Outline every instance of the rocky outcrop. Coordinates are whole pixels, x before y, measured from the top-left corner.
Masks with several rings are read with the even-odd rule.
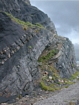
[[[21,27],[15,23],[13,23],[9,17],[3,13],[1,11],[0,15],[1,19],[0,17],[1,31],[2,31],[0,35],[1,41],[0,40],[1,47],[0,51],[1,55],[1,59],[0,74],[0,82],[1,82],[0,86],[1,92],[5,90],[6,91],[7,89],[7,92],[11,92],[12,96],[13,95],[17,93],[18,94],[24,90],[31,90],[32,87],[33,89],[32,83],[34,79],[35,81],[39,74],[39,71],[37,67],[38,63],[37,62],[38,58],[42,52],[49,43],[52,43],[53,37],[53,33],[45,29],[41,29],[41,28],[36,32],[38,28],[32,29],[32,28],[25,31],[23,31]],[[8,23],[8,27],[7,25]]]
[[[20,19],[20,20],[27,21],[28,21],[34,24],[36,23],[40,23],[45,26],[45,27],[53,32],[56,31],[55,28],[54,24],[51,22],[50,18],[48,18],[48,16],[44,13],[35,7],[31,6],[24,2],[29,2],[29,0],[9,0],[9,2],[8,4],[8,0],[3,0],[5,1],[1,0],[0,3],[0,10],[3,11],[7,12]]]
[[[74,48],[70,40],[67,38],[59,36],[56,35],[55,37],[54,35],[53,42],[51,45],[47,46],[43,52],[45,54],[47,52],[51,51],[53,49],[57,49],[58,51],[58,53],[57,53],[48,60],[47,64],[50,65],[54,66],[57,70],[62,78],[69,78],[72,74],[76,72],[76,62],[74,61],[76,61],[75,57]],[[43,53],[41,56],[43,57]]]
[[[76,67],[74,51],[72,43],[66,38],[64,38],[57,36],[56,30],[53,23],[51,21],[46,14],[45,14],[39,10],[35,7],[33,7],[25,2],[29,0],[9,0],[9,4],[7,0],[1,0],[0,3],[0,11],[0,96],[10,96],[18,94],[22,94],[23,92],[28,93],[30,93],[35,87],[38,84],[40,75],[38,65],[38,58],[47,47],[50,49],[54,49],[54,48],[58,49],[58,53],[53,57],[51,59],[49,62],[49,63],[53,62],[55,67],[60,71],[60,76],[63,77],[68,77],[76,71]],[[18,20],[19,24],[17,22],[15,18],[12,21],[12,18],[8,16],[6,12],[10,13],[14,16],[20,19]],[[27,27],[27,28],[22,25],[21,23],[25,24],[24,25],[28,25],[25,23],[24,22],[23,21],[30,22]],[[41,27],[39,26],[40,24],[35,25],[36,23],[40,23],[44,26]]]
[[[57,48],[59,49],[59,53],[55,56],[55,59],[59,59],[57,60],[59,61],[55,62],[55,67],[56,65],[57,70],[59,70],[60,74],[60,76],[66,78],[66,77],[70,77],[72,74],[76,72],[76,62],[74,61],[76,61],[75,57],[74,48],[71,42],[68,38],[64,38],[60,37],[55,40],[57,40],[56,45],[57,43]]]

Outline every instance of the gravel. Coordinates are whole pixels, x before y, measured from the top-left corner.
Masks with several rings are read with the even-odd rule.
[[[37,97],[30,97],[27,95],[21,99],[19,99],[14,103],[11,104],[5,103],[0,104],[1,105],[79,105],[79,81],[77,81],[77,82],[72,85],[71,84],[68,88],[64,88],[59,91],[53,92],[47,92],[43,93],[45,92],[43,91],[40,92],[39,90],[40,94],[41,95],[37,95]]]
[[[47,98],[47,99],[44,99],[36,102],[36,103],[34,103],[34,105],[70,105],[68,104],[70,102],[72,103],[76,102],[79,99],[79,81],[74,84],[68,87],[68,88],[61,89],[61,91],[58,93],[55,94],[55,95],[52,96]],[[79,104],[76,104],[79,105]],[[70,104],[71,105],[71,104]],[[73,104],[72,104],[73,105]]]

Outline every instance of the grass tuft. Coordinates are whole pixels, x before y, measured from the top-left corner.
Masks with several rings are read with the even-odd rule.
[[[35,25],[29,22],[25,22],[19,19],[14,17],[13,15],[6,12],[5,11],[6,15],[8,15],[12,20],[13,21],[21,25],[25,31],[28,27],[34,28],[35,27],[40,28],[44,28],[44,26],[40,25],[42,24],[36,23]]]
[[[58,53],[58,50],[56,49],[52,49],[54,50],[49,51],[47,55],[43,56],[38,59],[38,62],[44,62],[42,63],[46,62],[52,57]]]
[[[79,79],[79,71],[78,71],[73,74],[72,75],[70,78],[70,80]]]

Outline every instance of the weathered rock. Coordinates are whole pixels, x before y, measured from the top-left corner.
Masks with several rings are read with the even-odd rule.
[[[8,0],[3,0],[5,1],[1,0],[0,1],[0,10],[7,12],[20,19],[24,21],[28,21],[34,24],[36,23],[40,23],[45,26],[45,27],[53,32],[56,31],[55,28],[54,24],[52,23],[50,19],[47,15],[47,14],[44,13],[35,7],[27,4],[24,2],[29,2],[29,0],[9,0],[9,2],[8,4]]]
[[[73,73],[75,72],[76,66],[74,52],[73,46],[71,42],[66,38],[63,38],[56,35],[56,31],[54,25],[48,17],[48,16],[36,8],[31,6],[32,5],[26,3],[25,4],[26,0],[9,0],[9,3],[8,0],[0,0],[0,11],[2,11],[4,12],[0,12],[0,94],[7,97],[18,94],[22,94],[24,92],[29,94],[34,88],[37,83],[38,83],[39,79],[39,75],[40,75],[38,67],[38,62],[37,62],[39,57],[48,45],[50,49],[52,48],[53,50],[56,46],[58,48],[59,52],[52,60],[51,58],[52,63],[54,60],[54,64],[57,69],[61,71],[60,72],[61,77],[68,77]],[[34,24],[36,23],[40,23],[46,28],[39,28],[39,30],[38,31],[38,27],[31,27],[33,28],[28,27],[26,30],[22,28],[22,26],[14,22],[4,13],[5,11],[10,13],[14,16],[22,20],[27,21],[28,21]]]
[[[52,64],[52,62],[60,74],[60,76],[66,78],[70,77],[74,72],[75,74],[76,68],[76,64],[75,60],[76,62],[75,56],[73,44],[71,42],[68,38],[57,36],[55,36],[53,40],[53,44],[52,44],[44,50],[46,52],[49,48],[50,50],[54,49],[58,49],[59,50],[58,53],[49,60],[50,64]]]
[[[27,42],[27,40],[26,43],[21,43],[23,42],[19,39],[25,34],[28,34],[29,36],[26,35],[25,37],[25,41],[27,38],[28,37],[30,37],[31,33],[33,37],[33,34],[34,30],[31,30],[32,32],[30,33],[30,29],[28,29],[25,33],[20,26],[12,22],[10,18],[2,12],[0,13],[0,17],[1,31],[0,36],[3,36],[0,39],[1,40],[0,43],[1,47],[0,48],[1,52],[5,51],[2,49],[6,49],[6,52],[1,54],[2,56],[4,55],[6,56],[2,59],[0,59],[1,60],[0,73],[0,90],[1,92],[5,91],[6,92],[2,95],[8,94],[9,91],[12,94],[10,95],[20,94],[24,89],[24,91],[29,90],[29,91],[33,89],[33,85],[32,81],[36,80],[37,77],[38,79],[39,73],[38,67],[37,69],[38,64],[37,62],[38,58],[47,45],[53,41],[53,36],[52,32],[49,31],[44,29],[40,29],[40,30],[36,36],[35,36]],[[18,46],[21,49],[17,49]],[[7,54],[10,55],[8,58]],[[7,47],[8,49],[10,51],[7,51]],[[14,53],[11,52],[14,51]],[[23,44],[22,46],[20,45]],[[3,61],[4,63],[1,62]],[[7,88],[7,93],[6,91]],[[8,27],[7,25],[8,23]],[[3,28],[3,32],[2,30]],[[6,62],[5,60],[6,58]],[[29,47],[30,46],[32,47]]]
[[[65,39],[61,40],[61,42],[57,41],[60,43],[62,42],[62,45],[61,49],[59,51],[59,56],[57,57],[58,61],[54,64],[57,64],[55,65],[58,70],[59,70],[61,77],[66,77],[64,78],[69,77],[74,73],[75,73],[76,69],[76,62],[74,61],[76,61],[75,57],[74,48],[71,42],[71,40],[70,42],[68,38],[64,38],[66,39],[64,40]],[[58,39],[60,40],[60,38]]]

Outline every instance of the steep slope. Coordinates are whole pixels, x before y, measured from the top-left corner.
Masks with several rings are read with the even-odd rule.
[[[28,0],[9,0],[9,2],[8,4],[8,0],[1,0],[0,3],[0,48],[0,96],[7,97],[7,96],[10,97],[10,96],[24,93],[24,92],[29,94],[38,84],[39,82],[40,74],[38,64],[39,66],[38,60],[43,53],[43,52],[47,53],[46,52],[56,49],[58,53],[54,53],[54,55],[49,54],[51,59],[50,60],[48,57],[47,62],[56,68],[59,73],[61,77],[68,77],[76,71],[76,65],[75,60],[74,49],[72,43],[67,39],[69,38],[64,38],[57,36],[57,33],[54,25],[48,17],[48,16],[39,10],[37,8],[30,5]]]
[[[55,35],[53,39],[53,43],[50,45],[46,46],[45,51],[44,49],[43,53],[39,59],[40,59],[40,62],[45,63],[49,65],[53,66],[57,69],[60,74],[60,76],[64,78],[65,77],[69,77],[76,71],[75,67],[76,69],[76,64],[74,54],[75,56],[74,49],[74,48],[71,42],[68,38],[62,37]],[[53,49],[56,54],[53,54],[53,56],[50,54],[51,55],[47,58],[46,58],[48,54],[52,51],[53,51]]]
[[[8,87],[8,90],[7,91],[12,93],[13,94],[19,93],[23,91],[21,90],[32,90],[30,89],[34,87],[32,85],[33,80],[37,80],[34,78],[37,78],[39,74],[39,71],[37,67],[37,61],[39,56],[45,48],[49,43],[52,43],[53,37],[52,32],[49,31],[43,28],[41,28],[37,26],[31,26],[31,29],[30,26],[25,30],[22,29],[22,27],[15,23],[11,21],[11,20],[7,15],[2,12],[0,12],[0,22],[1,26],[0,41],[1,46],[0,51],[1,55],[0,60],[1,60],[0,64],[0,79],[1,83],[0,86],[1,92],[7,89]],[[7,25],[8,23],[8,27]]]
[[[9,0],[9,2],[8,4],[8,0],[3,0],[5,1],[1,0],[0,3],[0,10],[7,12],[20,19],[20,20],[27,21],[28,21],[34,24],[36,23],[40,23],[46,27],[48,29],[54,32],[55,30],[56,32],[55,28],[54,24],[53,24],[46,14],[41,11],[35,7],[32,6],[27,4],[30,4],[25,2],[29,2],[29,0]]]

